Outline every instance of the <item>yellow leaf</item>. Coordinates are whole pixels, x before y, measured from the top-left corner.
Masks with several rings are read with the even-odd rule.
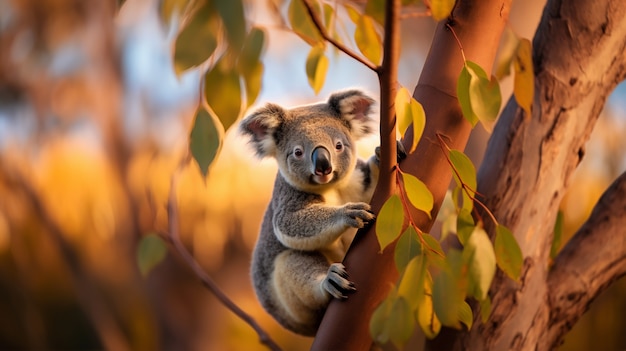
[[[534,72],[532,58],[532,45],[528,39],[521,39],[518,45],[514,62],[515,75],[514,80],[514,95],[517,102],[526,112],[527,116],[531,116],[531,108],[533,103],[534,91]]]
[[[374,22],[370,16],[364,15],[358,18],[357,26],[355,32],[355,41],[360,51],[368,60],[377,65],[381,63],[382,59],[382,41],[375,29]]]
[[[513,61],[517,48],[519,44],[519,39],[512,29],[507,26],[504,31],[502,37],[501,43],[496,60],[495,67],[495,75],[498,80],[500,80],[506,77],[510,74],[510,67]]]
[[[228,58],[222,57],[218,63],[205,75],[205,81],[204,92],[206,101],[222,123],[226,131],[237,120],[241,112],[242,98],[242,94],[240,82],[240,76],[238,72],[227,64]]]
[[[290,3],[288,11],[288,18],[293,31],[310,45],[315,45],[323,40],[323,39],[310,16],[305,6],[301,0],[295,0]],[[311,5],[316,13],[320,14],[319,3],[316,1],[312,1]]]
[[[391,243],[399,237],[402,231],[404,224],[404,212],[401,200],[398,195],[392,195],[383,205],[376,220],[376,234],[382,251]]]
[[[431,0],[430,4],[430,8],[433,19],[439,21],[449,17],[452,10],[454,8],[455,0]]]
[[[353,23],[357,24],[359,20],[360,17],[362,16],[360,12],[355,8],[347,3],[344,5],[346,10],[347,11],[349,16]]]
[[[306,63],[306,71],[309,84],[313,89],[316,95],[318,94],[324,84],[329,64],[329,60],[325,55],[325,46],[321,43],[317,45],[312,47],[307,58]]]
[[[427,272],[424,282],[424,296],[419,305],[417,311],[417,320],[422,330],[427,338],[432,339],[437,336],[441,328],[441,323],[434,312],[432,296],[432,279]]]
[[[424,109],[420,103],[412,97],[406,88],[402,87],[397,92],[395,100],[395,105],[398,128],[401,136],[404,138],[406,132],[410,126],[413,126],[413,138],[412,145],[409,151],[409,153],[413,152],[417,146],[425,127],[425,122],[426,122]]]

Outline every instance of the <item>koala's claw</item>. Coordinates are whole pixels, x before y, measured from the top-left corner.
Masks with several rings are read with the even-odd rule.
[[[355,228],[364,228],[365,224],[369,222],[375,218],[375,216],[370,210],[370,205],[366,203],[360,202],[356,202],[352,203],[347,203],[344,207],[345,212],[348,218],[348,225]]]
[[[400,141],[396,140],[397,156],[397,161],[398,163],[405,159],[407,155],[406,151],[403,145]],[[375,147],[375,154],[377,163],[381,162],[380,161],[380,146]]]
[[[399,162],[405,159],[407,156],[406,150],[401,142],[397,140],[396,142],[397,144],[397,161]]]
[[[330,266],[326,277],[322,283],[322,287],[332,296],[338,299],[343,299],[348,298],[346,294],[352,292],[356,290],[354,283],[348,280],[348,274],[345,269],[344,265],[340,263],[334,263],[330,265]]]

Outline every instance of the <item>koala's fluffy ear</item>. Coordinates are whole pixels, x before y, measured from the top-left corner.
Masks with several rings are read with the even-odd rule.
[[[340,114],[343,119],[347,120],[350,125],[353,136],[357,139],[372,133],[372,127],[371,125],[372,119],[369,115],[371,111],[371,108],[375,101],[370,97],[358,90],[349,90],[347,91],[339,92],[331,95],[328,101],[329,106]]]
[[[276,143],[274,137],[274,133],[284,120],[285,110],[278,105],[268,104],[266,106],[257,110],[242,121],[240,127],[241,132],[245,135],[251,136],[251,142],[254,146],[259,157],[275,156],[276,148]]]

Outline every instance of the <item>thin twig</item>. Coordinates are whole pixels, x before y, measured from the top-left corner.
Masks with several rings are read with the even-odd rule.
[[[432,14],[430,10],[428,9],[429,10],[421,11],[413,11],[402,13],[399,17],[400,20],[415,18],[430,17]]]
[[[448,28],[453,35],[459,47],[464,63],[465,66],[467,61],[462,44],[456,33],[452,27],[449,23],[446,23],[446,27]]]
[[[341,43],[332,38],[326,31],[321,20],[317,15],[307,0],[301,0],[306,8],[309,15],[321,36],[328,42],[330,43],[338,49],[378,74],[379,67],[370,62],[366,59],[362,57]]]
[[[253,328],[259,337],[261,343],[265,345],[271,350],[276,351],[282,350],[252,317],[235,304],[218,286],[212,279],[203,269],[183,244],[180,238],[179,229],[179,218],[176,192],[177,176],[185,162],[181,162],[178,168],[172,176],[170,187],[170,192],[167,205],[169,222],[169,238],[173,246],[184,261],[200,280],[205,287],[227,308]]]

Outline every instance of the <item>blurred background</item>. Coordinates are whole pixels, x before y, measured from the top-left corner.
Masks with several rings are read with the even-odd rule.
[[[146,250],[165,256],[149,272],[141,269],[140,241],[168,232],[167,205],[173,172],[187,155],[189,134],[200,91],[201,67],[176,75],[171,55],[175,33],[160,21],[157,0],[98,1],[58,0],[0,0],[0,350],[175,350],[263,350],[253,330],[214,299],[175,252],[154,246]],[[276,166],[272,160],[257,160],[235,128],[228,129],[221,152],[205,179],[194,162],[185,162],[176,184],[181,239],[196,259],[231,299],[254,317],[285,350],[308,350],[312,340],[294,335],[278,326],[261,308],[252,292],[249,276],[249,260],[263,213],[270,197]],[[247,19],[266,29],[267,43],[262,60],[265,66],[260,95],[253,107],[270,102],[291,106],[323,100],[333,91],[356,86],[378,96],[378,82],[374,73],[343,55],[329,51],[330,64],[324,89],[316,96],[306,81],[305,60],[310,46],[286,29],[276,15],[287,12],[282,1],[244,1]],[[626,167],[623,152],[626,148],[626,85],[620,85],[608,101],[562,205],[562,246],[584,221],[602,192]],[[567,337],[561,350],[625,350],[626,342],[626,280],[620,280],[599,297]],[[429,17],[404,20],[399,82],[410,89],[415,86],[436,25]],[[511,29],[521,37],[532,38],[545,1],[515,1],[511,14]],[[478,167],[489,134],[477,126],[467,151]],[[374,136],[359,145],[363,158],[372,153],[378,139]],[[503,97],[511,95],[511,78],[502,81]]]

